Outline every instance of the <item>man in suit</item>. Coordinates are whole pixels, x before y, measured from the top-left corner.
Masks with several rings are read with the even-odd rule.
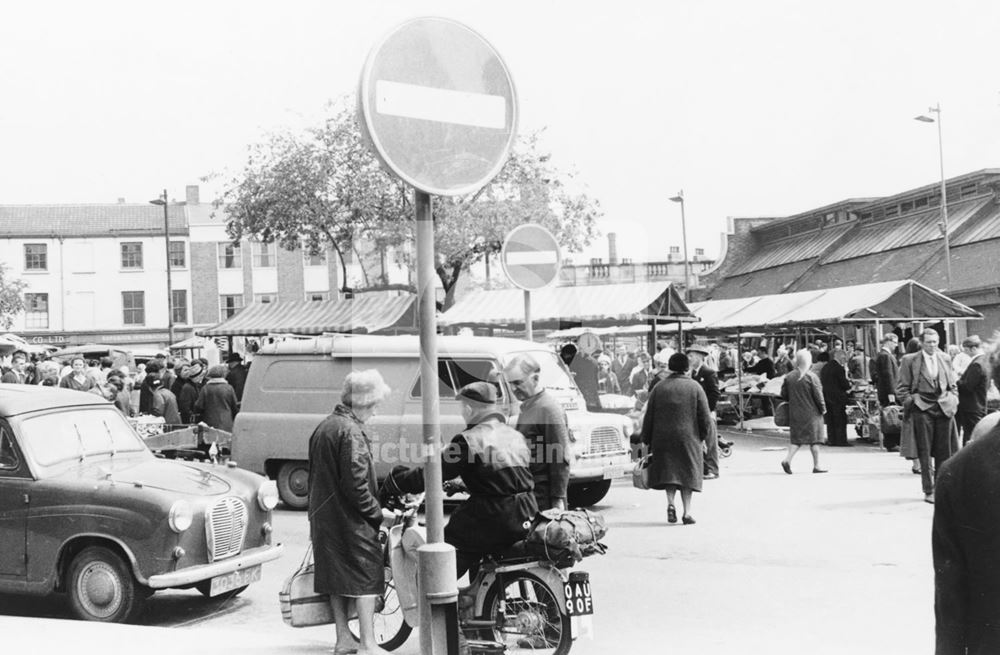
[[[618,379],[621,395],[631,395],[633,391],[630,380],[631,374],[638,362],[628,354],[624,344],[618,344],[616,350],[616,354],[612,361],[612,372]]]
[[[25,371],[27,358],[23,352],[15,352],[12,357],[10,369],[4,373],[0,378],[0,382],[22,384],[26,383],[26,375]]]
[[[884,408],[895,403],[895,394],[898,381],[898,373],[899,367],[895,354],[898,344],[898,337],[893,333],[887,333],[882,337],[879,352],[876,356],[872,373],[872,377],[876,388],[879,405]],[[890,453],[898,451],[900,444],[900,433],[891,434],[883,434],[883,444]]]
[[[705,344],[695,343],[688,346],[686,352],[690,363],[692,379],[700,384],[706,395],[711,419],[710,424],[710,431],[705,440],[706,446],[706,451],[704,463],[704,479],[710,479],[719,478],[719,460],[718,437],[716,422],[716,405],[720,396],[717,372],[704,364],[705,359],[710,353],[709,347]]]
[[[997,556],[996,545],[1000,540],[1000,503],[995,502],[1000,492],[1000,458],[995,457],[1000,447],[1000,426],[994,426],[987,434],[979,436],[943,465],[939,473],[932,533],[932,546],[935,578],[936,650],[937,655],[1000,653],[1000,627],[996,620],[1000,613],[1000,560]],[[996,380],[1000,378],[1000,344],[994,344],[986,366]]]
[[[910,419],[921,467],[922,485],[926,503],[934,503],[934,474],[948,458],[957,451],[957,432],[954,419],[958,404],[955,378],[948,359],[938,348],[939,338],[936,330],[926,329],[921,335],[921,350],[904,356],[900,364],[896,396],[903,408],[904,421]],[[931,456],[934,460],[934,468],[931,467]]]
[[[963,350],[971,359],[957,383],[959,398],[957,421],[962,437],[963,445],[967,444],[976,425],[986,414],[986,403],[987,393],[990,382],[990,374],[987,368],[986,356],[983,352],[980,338],[976,335],[971,335],[963,341],[962,346]]]

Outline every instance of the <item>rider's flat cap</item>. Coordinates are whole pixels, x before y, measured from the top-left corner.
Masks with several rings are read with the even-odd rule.
[[[487,382],[480,381],[471,383],[461,388],[457,394],[456,399],[461,400],[469,400],[485,404],[495,404],[497,401],[497,392],[495,386]]]

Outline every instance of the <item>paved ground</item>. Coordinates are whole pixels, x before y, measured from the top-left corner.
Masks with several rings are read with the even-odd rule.
[[[737,444],[732,458],[722,460],[722,478],[705,482],[705,492],[694,497],[695,526],[667,525],[664,494],[635,490],[626,478],[617,482],[602,508],[610,525],[608,555],[585,560],[595,592],[594,637],[576,642],[573,654],[630,653],[916,654],[933,652],[932,576],[929,533],[933,507],[922,502],[919,477],[911,474],[906,461],[868,445],[822,451],[823,463],[831,472],[813,476],[808,451],[799,452],[790,477],[778,467],[788,438],[779,433],[730,434]],[[277,587],[302,556],[298,538],[306,531],[304,514],[278,512],[275,526],[296,545],[237,604],[198,610],[179,609],[197,601],[165,599],[160,611],[177,613],[167,624],[178,627],[96,626],[51,619],[0,617],[4,644],[45,653],[71,648],[74,653],[326,653],[332,644],[332,627],[293,630],[281,624],[276,601]],[[407,655],[419,653],[416,633],[398,652]]]

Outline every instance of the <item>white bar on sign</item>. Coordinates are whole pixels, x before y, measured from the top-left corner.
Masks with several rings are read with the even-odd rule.
[[[517,251],[515,252],[507,251],[505,258],[507,264],[512,265],[557,264],[557,253],[553,251]]]
[[[380,114],[478,127],[501,129],[506,128],[506,102],[504,97],[420,86],[405,83],[377,80],[375,86],[376,112]]]

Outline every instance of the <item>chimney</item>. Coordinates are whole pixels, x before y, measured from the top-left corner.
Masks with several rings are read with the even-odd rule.
[[[199,185],[186,185],[186,204],[191,205],[199,205]]]
[[[117,200],[117,204],[125,204],[125,198],[123,197],[118,197]]]
[[[618,263],[617,249],[616,238],[617,234],[611,231],[608,235],[609,261],[609,264],[614,265]]]

